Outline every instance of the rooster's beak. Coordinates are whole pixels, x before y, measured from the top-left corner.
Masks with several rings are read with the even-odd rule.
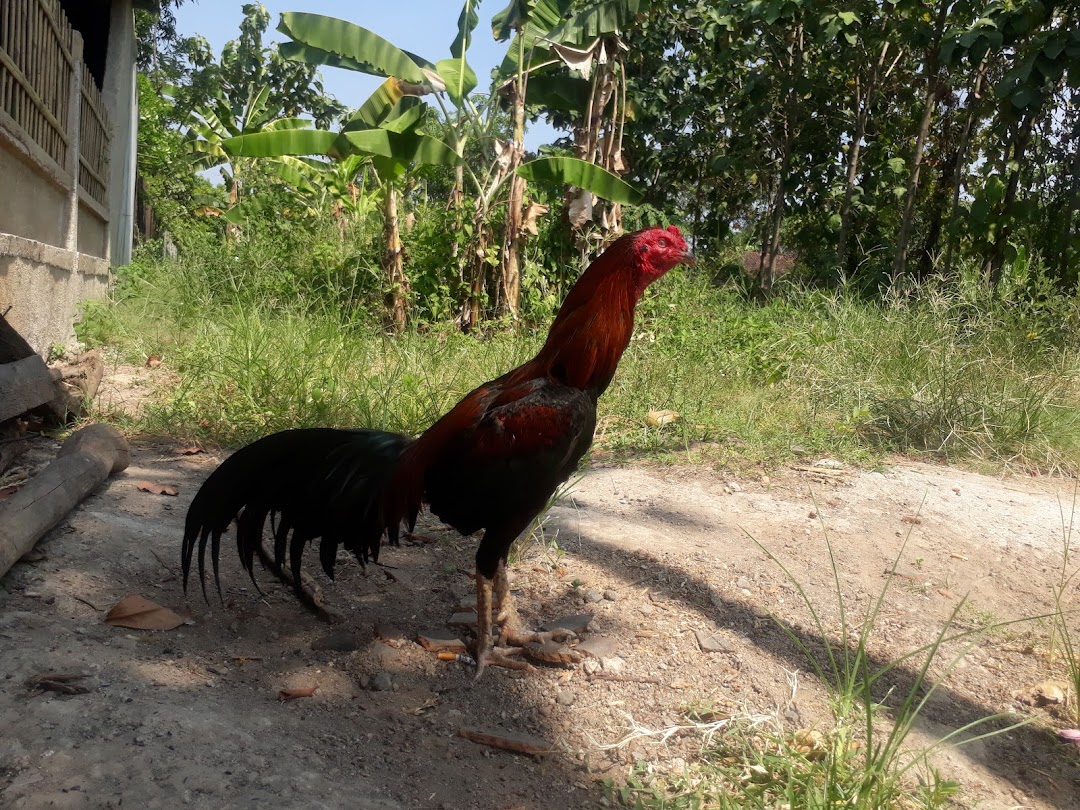
[[[697,259],[692,250],[688,246],[681,260],[681,263],[687,266],[693,266],[697,264]]]

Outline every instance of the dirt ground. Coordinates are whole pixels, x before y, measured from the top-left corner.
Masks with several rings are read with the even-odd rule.
[[[688,707],[711,707],[740,716],[766,715],[789,729],[830,729],[825,694],[798,649],[767,615],[770,611],[789,620],[812,650],[821,643],[794,586],[754,541],[772,551],[812,597],[830,634],[839,633],[837,599],[824,541],[831,538],[848,615],[856,624],[908,538],[871,641],[878,665],[927,643],[964,594],[961,626],[1046,614],[1061,567],[1062,509],[1068,522],[1075,481],[1029,477],[999,478],[901,460],[880,471],[862,471],[820,458],[760,478],[735,477],[704,467],[594,466],[547,515],[544,543],[528,543],[512,574],[523,618],[534,624],[587,611],[592,655],[572,668],[542,667],[531,673],[492,668],[475,684],[468,665],[440,660],[413,640],[421,633],[468,634],[446,622],[472,596],[471,565],[476,542],[428,523],[423,542],[384,551],[382,567],[362,568],[342,556],[337,583],[323,582],[326,598],[346,619],[333,627],[320,622],[263,571],[258,594],[226,545],[222,553],[225,605],[183,593],[178,570],[183,516],[198,486],[221,458],[213,453],[182,455],[179,446],[134,446],[131,466],[73,512],[0,581],[0,806],[15,808],[194,807],[431,808],[577,808],[603,805],[603,779],[621,780],[634,765],[667,774],[687,767],[701,749],[693,732],[623,742],[631,728],[662,730],[685,724]],[[935,672],[957,653],[963,657],[928,705],[919,742],[999,711],[1033,717],[1031,726],[938,756],[937,766],[962,784],[961,806],[992,809],[1080,807],[1080,752],[1057,742],[1054,730],[1069,724],[1047,683],[1063,675],[1046,661],[1047,622],[1029,622],[948,648]],[[106,610],[133,593],[191,616],[189,623],[165,633],[106,626]],[[458,735],[461,728],[537,737],[553,751],[539,759],[478,744]],[[82,674],[86,693],[70,695],[32,689],[27,680],[44,673]],[[890,674],[882,686],[904,689],[918,668],[915,660]],[[140,480],[175,485],[176,498],[139,491]],[[280,689],[318,687],[312,696],[282,702]],[[35,450],[38,462],[56,449],[44,439]]]

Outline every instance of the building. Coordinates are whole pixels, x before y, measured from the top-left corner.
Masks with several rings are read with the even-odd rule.
[[[0,311],[41,355],[57,344],[72,343],[77,303],[106,294],[111,268],[130,261],[137,133],[134,9],[157,10],[157,0],[0,0],[0,259]]]

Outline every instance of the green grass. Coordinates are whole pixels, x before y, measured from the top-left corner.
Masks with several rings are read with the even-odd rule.
[[[996,628],[961,629],[956,622],[966,602],[960,601],[931,643],[884,663],[874,659],[872,637],[892,582],[891,575],[861,616],[851,616],[844,596],[834,551],[826,532],[825,545],[833,581],[840,632],[839,638],[832,637],[822,616],[823,604],[816,604],[784,564],[764,546],[757,544],[794,586],[808,612],[809,624],[801,628],[776,615],[772,617],[804,656],[810,670],[827,690],[833,724],[826,730],[786,728],[777,718],[765,716],[712,720],[713,712],[694,713],[706,721],[679,730],[702,732],[702,755],[683,773],[661,778],[640,767],[622,786],[609,785],[609,799],[634,810],[661,810],[713,808],[720,810],[829,810],[840,807],[856,810],[941,809],[949,807],[961,786],[942,778],[931,761],[934,753],[1013,730],[1026,722],[1007,715],[993,715],[970,722],[923,749],[910,744],[911,732],[939,686],[978,640]],[[890,570],[894,570],[904,553],[905,539]],[[959,650],[946,655],[945,647],[959,642]],[[627,737],[645,736],[644,730],[636,729]]]
[[[790,290],[768,305],[753,304],[732,288],[721,288],[679,269],[648,291],[639,310],[638,327],[613,384],[601,400],[597,447],[620,452],[645,452],[692,460],[707,456],[715,463],[775,465],[805,452],[866,461],[890,452],[1074,470],[1080,461],[1080,424],[1077,405],[1078,341],[1068,329],[1047,335],[1038,318],[1010,305],[988,305],[986,312],[956,292],[927,290],[921,299],[901,306],[876,305],[849,295]],[[381,334],[378,316],[321,295],[319,285],[298,287],[293,296],[252,294],[244,284],[253,270],[223,279],[213,276],[213,259],[200,255],[181,262],[143,265],[117,304],[92,307],[81,330],[86,340],[111,347],[135,363],[157,353],[182,381],[137,427],[155,432],[178,433],[232,445],[287,426],[335,424],[420,431],[471,388],[528,358],[541,344],[547,323],[475,337],[458,335],[450,325],[432,324],[392,339]],[[649,409],[674,409],[682,419],[660,429],[647,425]],[[259,272],[269,272],[267,258],[258,253]],[[278,289],[263,279],[259,291]]]

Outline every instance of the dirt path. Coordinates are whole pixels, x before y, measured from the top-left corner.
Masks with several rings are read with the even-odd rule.
[[[860,472],[823,462],[751,482],[696,468],[593,468],[551,512],[544,527],[547,544],[531,543],[513,571],[524,619],[538,624],[568,614],[592,612],[589,639],[607,639],[597,656],[569,671],[550,667],[531,674],[492,669],[476,685],[464,665],[440,661],[411,640],[424,631],[444,631],[455,607],[470,600],[473,542],[429,525],[430,542],[386,551],[387,570],[342,562],[337,583],[324,583],[329,601],[348,618],[336,628],[319,623],[264,574],[262,598],[225,548],[226,608],[183,595],[177,572],[183,514],[193,494],[218,459],[165,447],[137,447],[131,468],[86,502],[37,547],[43,558],[18,565],[0,581],[0,807],[195,807],[508,808],[597,807],[603,795],[601,779],[623,777],[634,762],[667,773],[692,761],[700,741],[678,734],[659,747],[640,740],[608,750],[634,725],[657,729],[678,725],[690,705],[775,716],[788,728],[828,728],[824,691],[793,644],[768,618],[767,610],[788,618],[812,648],[819,640],[794,587],[750,537],[775,553],[811,596],[830,634],[839,632],[838,610],[821,527],[832,540],[849,615],[860,616],[909,538],[871,645],[880,663],[927,643],[963,594],[971,594],[962,621],[1001,620],[1045,613],[1061,566],[1062,518],[1072,502],[1073,481],[990,478],[947,468],[901,463],[884,472]],[[929,736],[996,712],[1019,710],[1036,716],[1037,724],[939,758],[941,770],[964,783],[963,804],[987,809],[1080,807],[1079,757],[1057,743],[1049,729],[1064,725],[1060,706],[1028,706],[1032,687],[1062,673],[1046,669],[1045,624],[1019,626],[978,641],[931,702],[924,732]],[[103,624],[104,610],[133,592],[192,615],[190,624],[163,634],[120,629]],[[481,746],[456,736],[461,727],[530,734],[552,743],[556,753],[539,760]],[[85,673],[86,695],[33,694],[25,681],[44,672]],[[135,489],[138,480],[175,484],[179,497],[154,496]],[[279,689],[313,686],[314,696],[280,703]],[[904,686],[913,670],[900,668],[890,685]],[[656,684],[606,680],[611,677],[653,678]],[[699,636],[718,650],[704,653]]]

